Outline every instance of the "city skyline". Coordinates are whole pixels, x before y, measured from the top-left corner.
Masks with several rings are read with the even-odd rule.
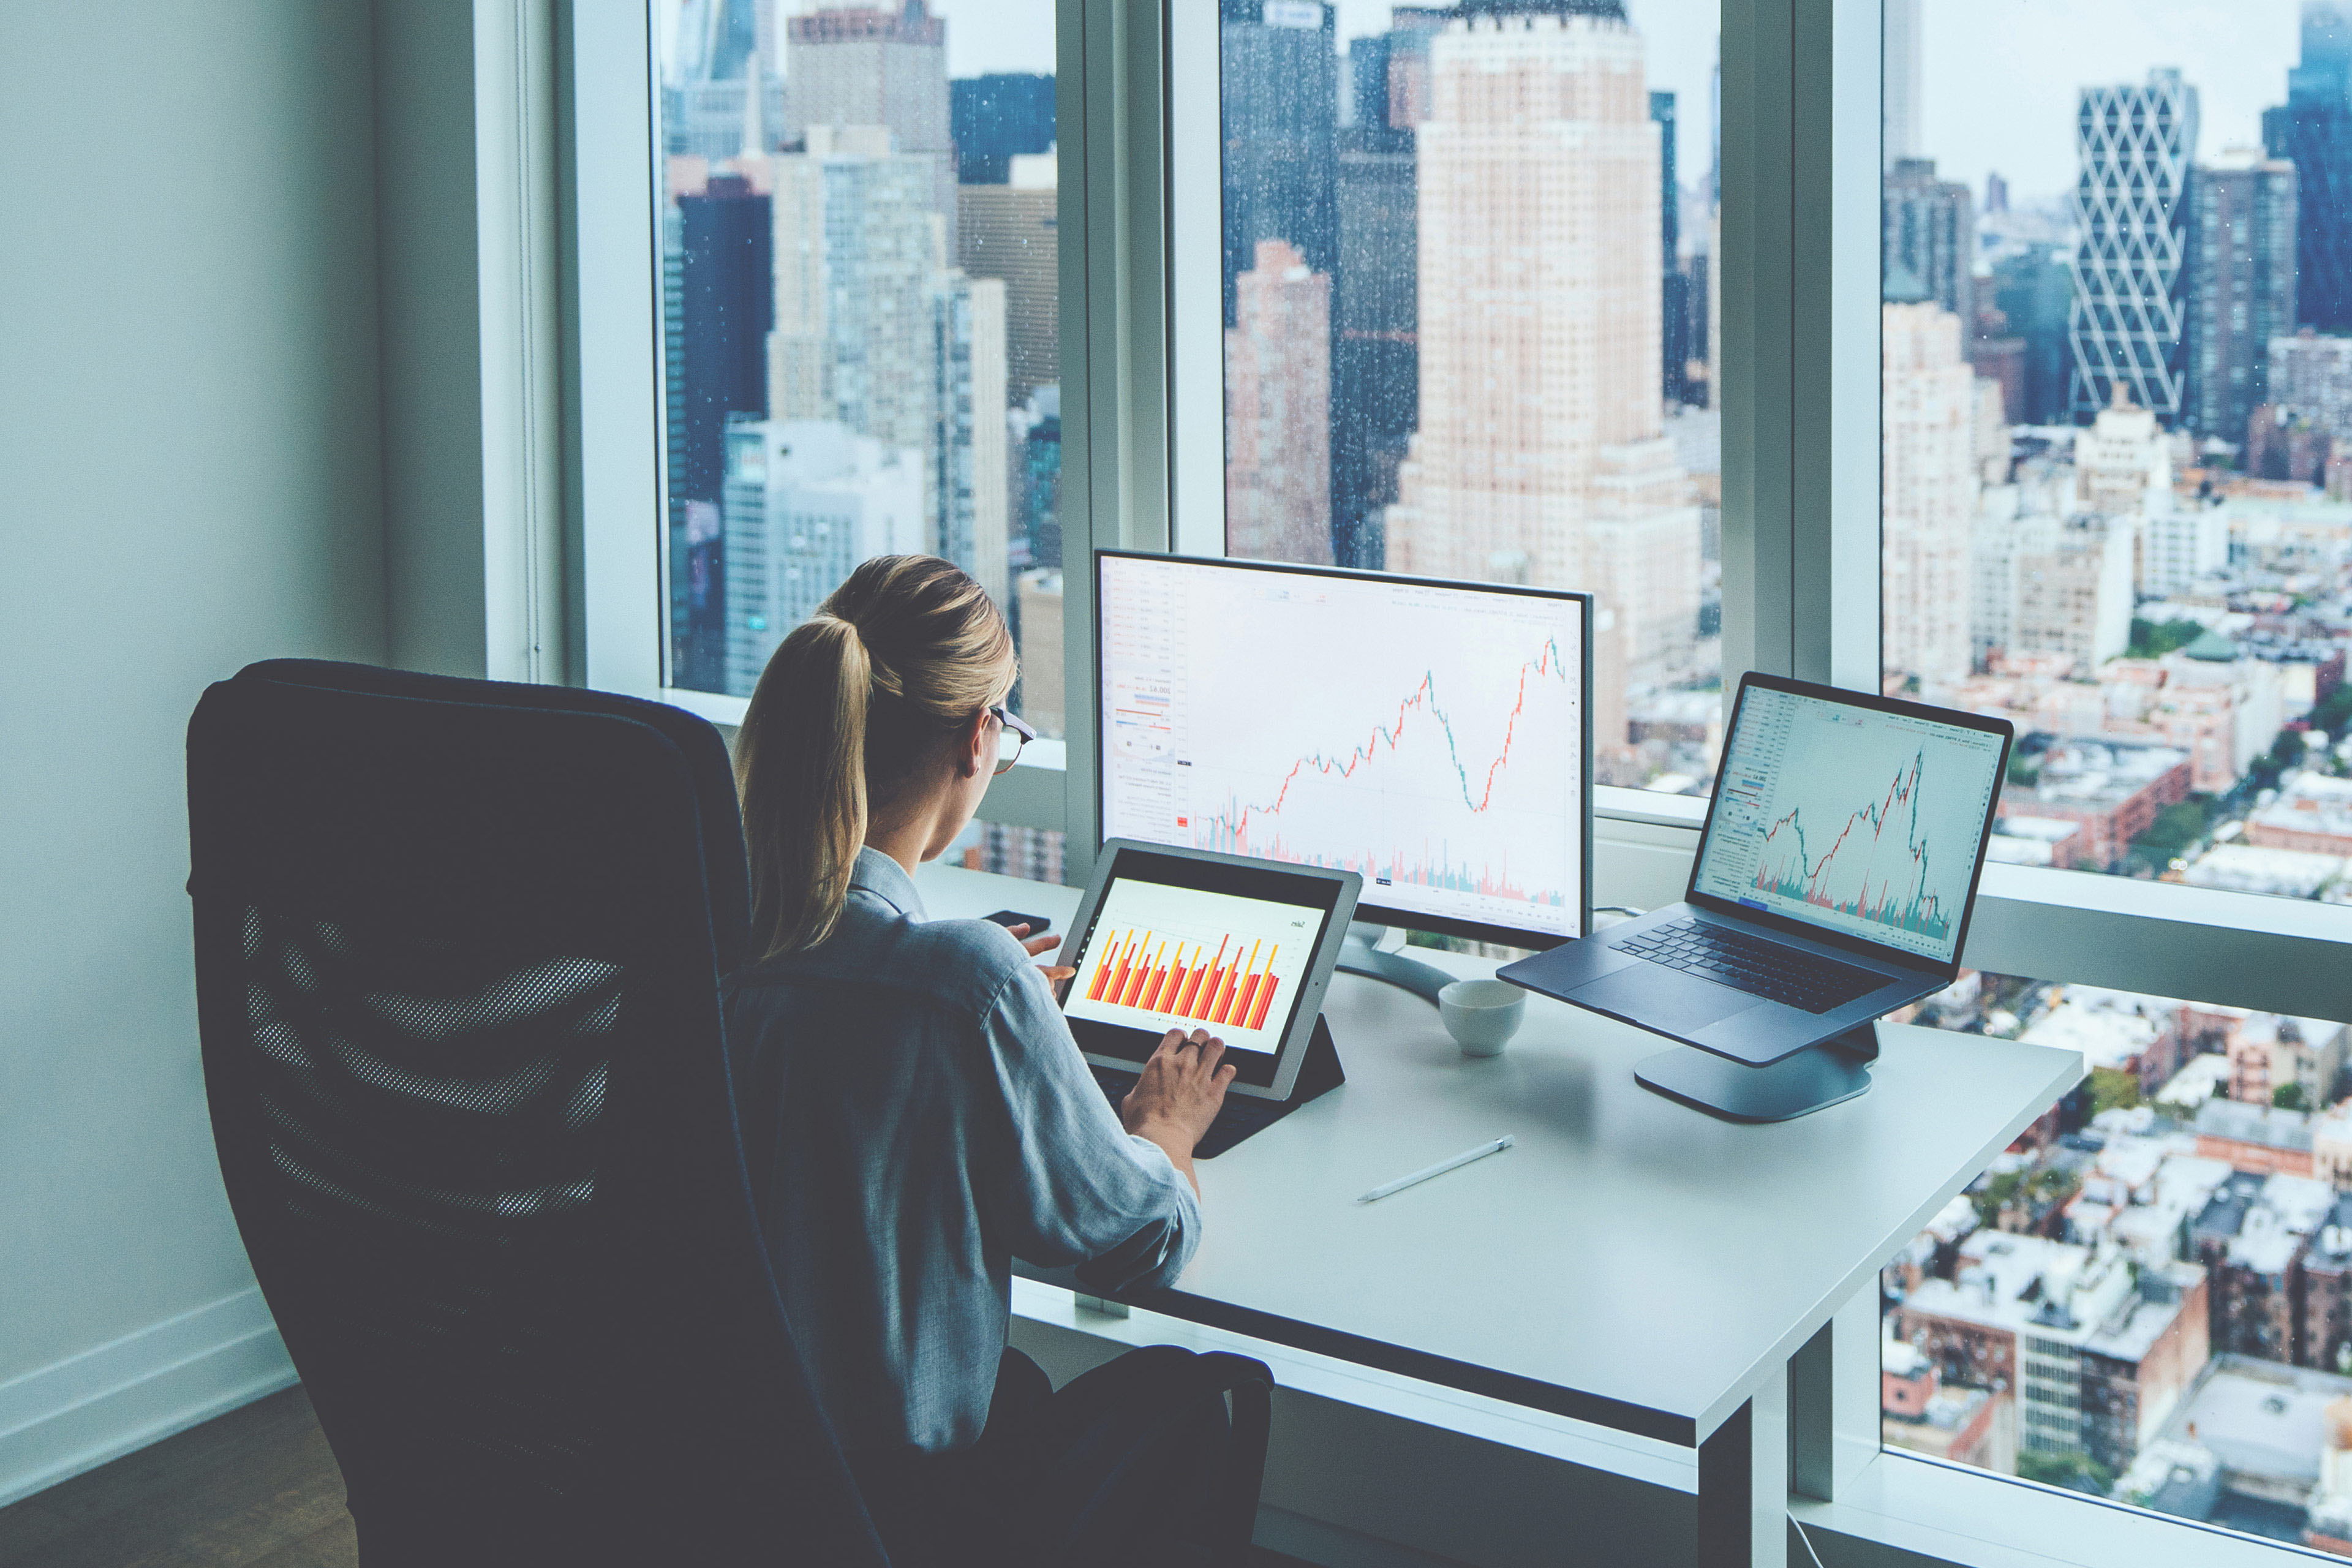
[[[1938,176],[1965,183],[1981,199],[1988,172],[2006,180],[2013,201],[2042,202],[2069,195],[2075,179],[2074,119],[2079,89],[2147,80],[2149,70],[2175,67],[2199,92],[2201,127],[2196,154],[2208,157],[2231,146],[2262,146],[2261,112],[2286,101],[2286,72],[2298,58],[2300,0],[2171,0],[2160,8],[2132,0],[1930,0],[1923,8],[1922,55],[1929,64],[1920,106],[1921,155],[1937,161]],[[1970,92],[1955,91],[1952,83],[1976,84]],[[2017,47],[2021,36],[2032,38],[2032,47]],[[1986,113],[1989,94],[2000,111]]]
[[[1055,68],[1055,0],[928,0],[929,12],[948,22],[947,67],[950,77],[969,77],[999,72],[1052,73]],[[676,26],[680,14],[696,0],[656,0],[654,39],[663,79],[668,80],[677,58]],[[816,0],[774,0],[780,16],[803,15],[819,8]],[[825,0],[824,8],[859,8],[860,0]],[[967,21],[986,25],[959,26]]]

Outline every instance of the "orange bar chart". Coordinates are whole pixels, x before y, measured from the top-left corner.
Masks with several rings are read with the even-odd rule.
[[[1212,953],[1206,943],[1163,937],[1147,929],[1113,933],[1084,994],[1089,1000],[1216,1025],[1262,1029],[1280,979],[1272,971],[1279,945],[1253,941],[1244,958],[1240,939],[1228,933]]]

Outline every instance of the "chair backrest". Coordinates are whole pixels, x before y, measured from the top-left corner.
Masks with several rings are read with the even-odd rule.
[[[716,982],[743,957],[747,916],[740,825],[717,732],[674,709],[604,695],[280,660],[211,688],[189,728],[192,882],[205,1081],[224,1179],[254,1268],[342,1468],[366,1563],[885,1562],[787,1326],[752,1213],[728,1077]]]

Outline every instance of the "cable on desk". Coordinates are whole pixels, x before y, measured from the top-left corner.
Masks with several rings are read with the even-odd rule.
[[[1809,1533],[1790,1510],[1787,1515],[1790,1523],[1796,1530],[1815,1568],[1825,1568],[1811,1541]]]

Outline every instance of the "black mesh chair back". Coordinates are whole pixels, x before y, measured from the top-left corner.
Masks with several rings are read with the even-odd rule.
[[[744,859],[725,752],[710,726],[667,707],[593,693],[280,661],[255,667],[206,692],[188,733],[193,893],[205,1075],[224,1179],[255,1270],[344,1474],[364,1564],[884,1563],[790,1333],[752,1215],[726,1067],[716,980],[745,957]]]

